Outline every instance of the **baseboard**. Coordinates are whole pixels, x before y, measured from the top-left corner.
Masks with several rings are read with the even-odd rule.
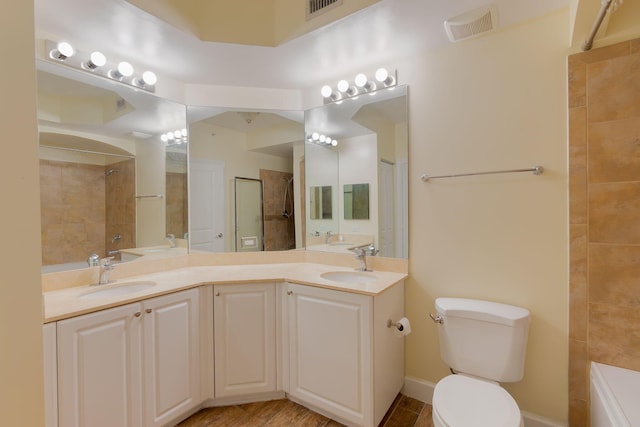
[[[404,385],[401,393],[407,396],[432,405],[433,397],[433,392],[435,387],[435,383],[430,382],[414,377],[405,377]],[[524,411],[522,411],[525,427],[567,427],[567,423],[563,423]]]

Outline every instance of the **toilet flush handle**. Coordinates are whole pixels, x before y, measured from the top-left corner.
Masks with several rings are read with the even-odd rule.
[[[430,318],[436,323],[441,324],[445,323],[444,322],[444,318],[439,314],[435,315],[435,316],[431,313],[429,313]]]

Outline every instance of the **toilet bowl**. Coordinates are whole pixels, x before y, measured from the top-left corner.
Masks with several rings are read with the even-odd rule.
[[[492,382],[475,378],[460,374],[461,375],[449,375],[438,382],[434,390],[432,416],[435,427],[523,427],[524,425],[520,411],[515,401],[507,391],[497,384]]]

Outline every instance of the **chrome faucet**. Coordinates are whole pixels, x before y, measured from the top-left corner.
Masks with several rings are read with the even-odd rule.
[[[175,240],[175,236],[172,234],[168,234],[166,238],[166,241],[167,239],[171,248],[175,248],[176,246]]]
[[[98,285],[109,284],[109,273],[113,270],[115,266],[111,262],[114,257],[105,257],[100,260],[100,269],[99,280]]]
[[[359,262],[359,267],[356,268],[356,270],[361,271],[373,271],[367,268],[367,262],[366,258],[367,254],[371,255],[375,255],[379,252],[375,248],[374,243],[368,243],[366,244],[349,248],[349,250],[355,253],[357,258]]]

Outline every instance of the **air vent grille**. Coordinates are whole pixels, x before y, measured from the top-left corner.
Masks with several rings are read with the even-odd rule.
[[[320,14],[330,9],[338,6],[342,4],[344,0],[307,0],[307,10],[306,16],[307,20],[311,19]]]
[[[493,30],[497,25],[497,15],[495,6],[488,6],[483,8],[468,12],[445,21],[445,30],[450,41],[455,42],[471,38]]]

